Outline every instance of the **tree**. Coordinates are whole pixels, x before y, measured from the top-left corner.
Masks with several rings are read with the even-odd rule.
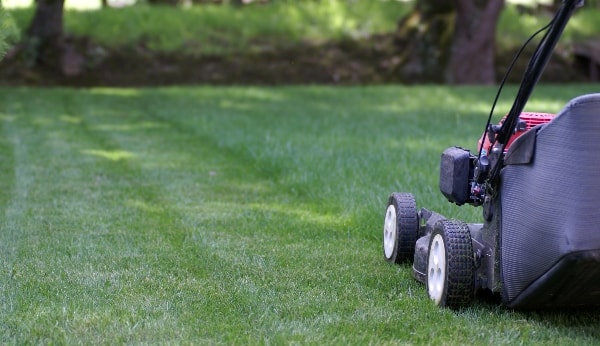
[[[22,44],[21,53],[25,55],[25,59],[33,66],[39,65],[43,65],[50,69],[61,73],[65,76],[75,76],[81,73],[84,65],[85,59],[83,55],[79,53],[75,44],[65,37],[63,30],[63,16],[64,0],[36,0],[36,7],[34,15],[26,32],[26,36]]]
[[[4,9],[0,7],[0,59],[4,57],[11,45],[19,40],[19,31],[17,26],[13,19]]]
[[[180,2],[179,0],[147,0],[148,4],[155,5],[176,6],[178,6]]]
[[[3,31],[0,31],[0,60],[5,55],[8,48],[7,40],[6,36]],[[0,9],[0,28],[4,26],[4,22],[5,20],[4,15],[5,13],[1,7]]]
[[[505,0],[417,0],[414,10],[399,22],[396,41],[401,50],[401,72],[405,79],[420,82],[429,81],[456,84],[491,84],[495,82],[494,63],[496,25]]]
[[[64,0],[36,0],[36,9],[32,20],[26,32],[28,37],[38,39],[41,44],[48,44],[53,45],[62,38],[63,32],[63,14]]]
[[[63,14],[64,0],[36,0],[36,9],[32,20],[26,32],[26,39],[27,49],[33,52],[33,64],[42,63],[53,64],[59,61],[62,49],[61,45],[63,36]]]
[[[449,63],[446,72],[446,81],[453,84],[461,84],[476,83],[491,84],[495,82],[495,71],[494,66],[496,26],[504,1],[500,0],[477,1],[473,0],[454,0],[457,11]]]

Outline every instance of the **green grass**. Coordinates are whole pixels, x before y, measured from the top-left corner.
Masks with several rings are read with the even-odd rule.
[[[230,6],[197,6],[189,8],[157,7],[140,5],[131,7],[83,11],[66,10],[64,18],[65,31],[70,34],[89,37],[111,50],[143,43],[148,50],[163,52],[178,52],[190,55],[230,54],[241,52],[268,51],[274,46],[292,45],[301,42],[323,42],[365,37],[380,33],[393,32],[399,19],[413,7],[412,3],[394,1],[350,0],[333,0],[329,1],[280,1],[267,5],[253,5],[237,8]],[[549,16],[539,15],[519,14],[511,4],[503,13],[498,24],[498,45],[503,48],[518,47],[534,32],[549,22]],[[598,36],[600,32],[597,23],[600,19],[600,10],[587,7],[575,14],[564,35],[563,42],[570,42]],[[26,29],[34,12],[30,9],[9,9],[22,32]]]
[[[600,316],[594,311],[514,312],[482,298],[458,313],[436,308],[428,299],[424,287],[411,278],[410,266],[389,266],[382,258],[381,243],[383,217],[387,195],[393,191],[413,191],[419,203],[452,217],[478,218],[479,209],[452,207],[437,190],[437,168],[441,151],[452,144],[474,148],[495,90],[488,87],[366,87],[344,88],[312,87],[265,88],[249,87],[153,89],[0,89],[0,117],[2,125],[0,144],[0,209],[0,344],[85,344],[160,343],[247,344],[508,344],[598,344]],[[555,112],[574,95],[597,90],[593,84],[539,88],[531,105],[532,110]],[[501,102],[499,111],[509,109],[509,102]]]
[[[377,1],[365,0],[353,1],[336,0],[328,1],[277,2],[267,5],[250,5],[239,8],[231,6],[198,6],[187,8],[181,8],[157,6],[138,6],[87,11],[65,10],[65,30],[71,34],[91,37],[99,43],[114,48],[135,44],[142,42],[151,50],[166,52],[180,51],[190,55],[209,54],[222,54],[255,49],[265,49],[264,45],[288,45],[307,40],[317,42],[350,38],[363,37],[373,34],[393,30],[397,21],[410,7],[404,3],[395,1]],[[25,29],[30,21],[33,14],[32,9],[14,9],[10,11],[21,28]]]
[[[506,6],[500,17],[497,32],[497,39],[499,47],[518,47],[522,45],[526,39],[535,32],[547,24],[551,18],[549,13],[529,14],[519,14],[515,6]],[[600,33],[600,27],[596,24],[600,19],[600,8],[589,6],[586,2],[586,6],[580,9],[576,10],[573,16],[570,20],[561,38],[561,44],[576,42],[593,38],[597,38]]]

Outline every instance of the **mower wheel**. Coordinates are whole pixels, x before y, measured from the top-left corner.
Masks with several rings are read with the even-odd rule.
[[[407,260],[412,260],[414,256],[415,246],[418,237],[419,221],[415,199],[411,193],[392,193],[389,198],[384,222],[383,241],[383,249],[385,260],[390,263],[400,263]]]
[[[430,298],[439,306],[451,308],[459,308],[468,305],[474,297],[474,255],[469,228],[464,222],[455,220],[441,220],[436,223],[430,239],[427,266],[427,288]]]

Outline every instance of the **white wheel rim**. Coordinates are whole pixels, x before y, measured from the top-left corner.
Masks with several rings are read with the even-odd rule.
[[[442,297],[446,279],[446,252],[443,238],[440,234],[436,234],[433,239],[429,251],[427,282],[429,296],[436,304],[440,304]]]
[[[392,257],[394,250],[396,242],[397,233],[396,226],[396,209],[394,205],[390,204],[387,209],[384,224],[384,240],[383,238],[384,246],[384,253],[386,258],[389,259]]]

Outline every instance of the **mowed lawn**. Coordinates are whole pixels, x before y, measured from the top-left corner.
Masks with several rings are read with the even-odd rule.
[[[457,312],[433,307],[423,286],[412,279],[410,265],[395,266],[385,263],[380,244],[387,196],[394,191],[414,192],[419,204],[456,218],[477,221],[480,209],[452,207],[437,190],[439,155],[449,145],[475,148],[496,89],[484,87],[413,87],[385,86],[342,88],[322,87],[201,87],[142,89],[0,89],[0,216],[0,344],[118,344],[129,343],[218,344],[494,344],[598,344],[600,340],[600,314],[597,310],[528,312],[510,311],[490,297],[479,297],[471,307]],[[528,110],[556,112],[575,95],[597,91],[596,85],[539,86]],[[508,111],[515,88],[508,88],[497,113]]]

